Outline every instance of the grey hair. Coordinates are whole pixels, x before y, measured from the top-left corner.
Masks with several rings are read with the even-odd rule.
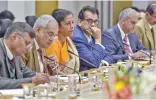
[[[56,20],[50,15],[41,15],[36,21],[34,24],[33,29],[35,30],[37,28],[47,28],[49,22],[53,22],[55,26],[57,24],[58,27],[58,24]]]
[[[32,27],[26,23],[22,22],[15,22],[8,27],[6,32],[4,36],[4,39],[8,39],[9,36],[14,32],[15,32],[23,37],[26,35],[24,34],[30,34],[28,35],[32,38],[36,38],[34,37],[36,36],[34,31]]]
[[[125,9],[120,13],[119,17],[119,21],[124,18],[126,18],[132,14],[137,14],[135,15],[139,14],[133,9],[131,8],[127,8]]]

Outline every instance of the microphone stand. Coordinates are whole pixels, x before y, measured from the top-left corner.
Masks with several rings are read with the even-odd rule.
[[[97,67],[93,64],[81,57],[72,52],[73,51],[67,50],[68,52],[74,55],[80,59],[84,62],[90,65],[95,68],[99,68]]]
[[[56,68],[57,80],[57,88],[59,92],[59,82],[58,71],[59,73],[58,64],[56,60],[55,63],[56,66],[55,70]]]
[[[59,68],[59,65],[61,65],[72,70],[77,73],[77,74],[79,77],[79,81],[81,84],[81,78],[79,72],[67,66],[56,61],[55,60],[56,67],[52,69],[56,69],[57,75],[57,79],[59,74],[58,72],[59,72],[58,66]],[[46,56],[43,56],[46,58],[52,61],[54,61],[54,60]]]

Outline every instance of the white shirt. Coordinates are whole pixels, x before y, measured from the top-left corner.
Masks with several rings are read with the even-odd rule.
[[[122,40],[123,42],[124,37],[128,34],[125,34],[123,30],[121,28],[118,22],[117,26],[118,25],[119,30],[121,34]],[[133,52],[130,46],[130,43],[127,35],[127,45],[129,45],[128,48],[129,48],[131,52]]]
[[[12,60],[14,56],[13,55],[11,51],[9,49],[5,42],[6,41],[2,41],[4,42],[4,45],[6,49],[7,55],[10,60]]]
[[[37,50],[37,55],[40,67],[40,72],[43,72],[44,71],[44,67],[39,53],[38,52]],[[36,40],[34,38],[35,47],[36,45],[36,50],[40,49],[39,48],[39,46]]]

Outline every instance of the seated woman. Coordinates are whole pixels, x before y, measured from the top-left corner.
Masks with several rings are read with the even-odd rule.
[[[57,35],[55,39],[52,43],[45,51],[46,51],[46,55],[49,56],[53,55],[56,56],[57,62],[61,63],[59,65],[59,74],[69,74],[76,73],[76,71],[79,71],[79,65],[80,67],[79,58],[72,54],[67,51],[69,50],[78,55],[77,49],[76,48],[72,41],[69,37],[73,34],[74,22],[73,14],[71,12],[64,9],[57,9],[53,11],[52,15],[56,20],[58,22],[59,26],[58,37]],[[52,73],[56,74],[55,69],[53,70],[54,72]],[[69,67],[71,68],[66,68]],[[65,67],[66,66],[68,67]]]

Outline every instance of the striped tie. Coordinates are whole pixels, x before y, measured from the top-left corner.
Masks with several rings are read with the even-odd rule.
[[[124,45],[124,49],[126,53],[131,54],[132,54],[132,50],[131,52],[129,45],[128,47],[128,43],[127,36],[125,36],[123,40],[123,41],[125,44]],[[127,44],[127,45],[126,46],[126,44]]]

